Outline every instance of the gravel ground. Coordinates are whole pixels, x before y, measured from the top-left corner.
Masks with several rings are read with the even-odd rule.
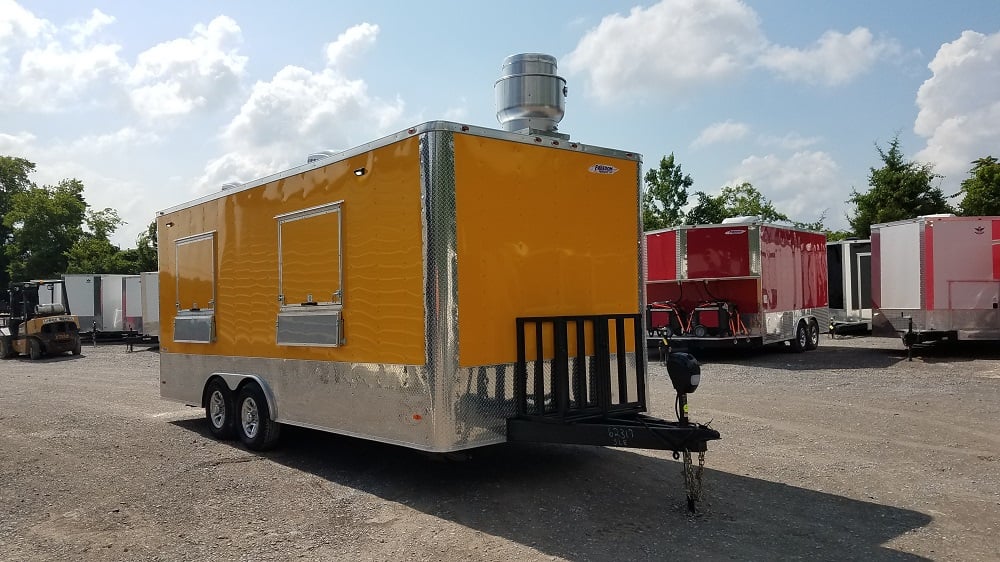
[[[85,347],[83,357],[0,361],[0,559],[9,560],[661,560],[674,557],[710,560],[913,560],[1000,560],[1000,353],[985,345],[926,350],[909,362],[899,341],[873,338],[828,339],[825,335],[819,350],[799,355],[781,350],[703,356],[703,385],[691,398],[692,418],[710,422],[724,435],[708,452],[702,512],[692,516],[686,511],[679,463],[664,452],[569,446],[505,445],[475,450],[468,460],[446,459],[402,448],[287,427],[281,449],[262,455],[210,438],[201,411],[159,400],[156,351],[125,352],[122,346]],[[663,366],[653,363],[651,379],[653,414],[672,417],[673,394]]]

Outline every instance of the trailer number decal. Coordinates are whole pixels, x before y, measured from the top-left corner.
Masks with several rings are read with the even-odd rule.
[[[735,229],[731,230],[728,230],[723,234],[728,235],[737,235],[745,233],[747,231],[744,229]]]
[[[593,164],[588,170],[589,172],[597,174],[608,175],[616,173],[619,169],[611,165],[603,164]]]
[[[610,427],[608,429],[608,435],[611,442],[612,446],[627,447],[629,440],[633,438],[634,434],[632,428]]]

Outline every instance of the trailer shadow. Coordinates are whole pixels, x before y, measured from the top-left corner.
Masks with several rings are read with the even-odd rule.
[[[85,358],[87,354],[83,354],[75,356],[70,354],[63,354],[59,355],[44,355],[38,359],[34,360],[25,355],[19,355],[6,360],[10,361],[37,363],[54,363],[79,360]]]
[[[823,340],[816,350],[798,353],[778,344],[757,349],[706,349],[689,351],[704,365],[717,364],[748,366],[796,371],[818,371],[832,369],[845,370],[887,368],[907,359],[906,350],[861,347],[839,344],[839,340]],[[662,360],[655,353],[650,353],[649,359],[651,366],[662,365]]]
[[[926,525],[933,519],[922,513],[706,468],[703,512],[693,516],[686,510],[679,462],[626,450],[558,445],[508,444],[476,449],[463,461],[389,445],[288,426],[280,449],[265,456],[272,461],[463,526],[527,546],[545,554],[571,560],[664,560],[668,558],[739,559],[775,559],[795,557],[822,559],[915,560],[923,558],[884,547],[889,540]],[[210,438],[203,420],[184,420],[171,423]]]
[[[912,351],[912,358],[927,363],[949,363],[963,361],[986,360],[1000,360],[1000,348],[995,341],[941,341],[932,343],[914,345]],[[901,356],[903,361],[907,360],[907,353],[904,349],[895,353]]]

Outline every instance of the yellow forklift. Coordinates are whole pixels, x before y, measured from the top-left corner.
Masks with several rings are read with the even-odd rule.
[[[33,361],[43,356],[69,352],[77,356],[82,352],[78,318],[69,313],[63,280],[37,280],[13,283],[9,290],[9,313],[0,324],[0,358],[7,359],[20,354],[28,355]],[[39,302],[48,291],[47,302]]]

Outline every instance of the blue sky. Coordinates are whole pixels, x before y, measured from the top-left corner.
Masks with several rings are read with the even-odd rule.
[[[907,157],[934,165],[946,194],[955,193],[975,158],[1000,154],[1000,7],[995,0],[944,2],[930,0],[806,2],[787,0],[664,0],[660,2],[353,2],[176,1],[165,3],[0,0],[0,154],[24,157],[38,164],[37,184],[75,176],[85,182],[87,200],[94,208],[116,207],[128,223],[113,238],[128,247],[157,211],[215,190],[228,181],[246,181],[302,163],[309,152],[354,146],[425,121],[443,119],[497,128],[492,89],[504,57],[521,51],[554,54],[570,89],[561,130],[578,142],[640,152],[648,169],[672,151],[697,190],[716,194],[723,186],[749,180],[791,218],[809,223],[826,210],[828,227],[844,228],[850,189],[866,190],[869,167],[880,165],[874,143],[884,145],[898,132]]]

